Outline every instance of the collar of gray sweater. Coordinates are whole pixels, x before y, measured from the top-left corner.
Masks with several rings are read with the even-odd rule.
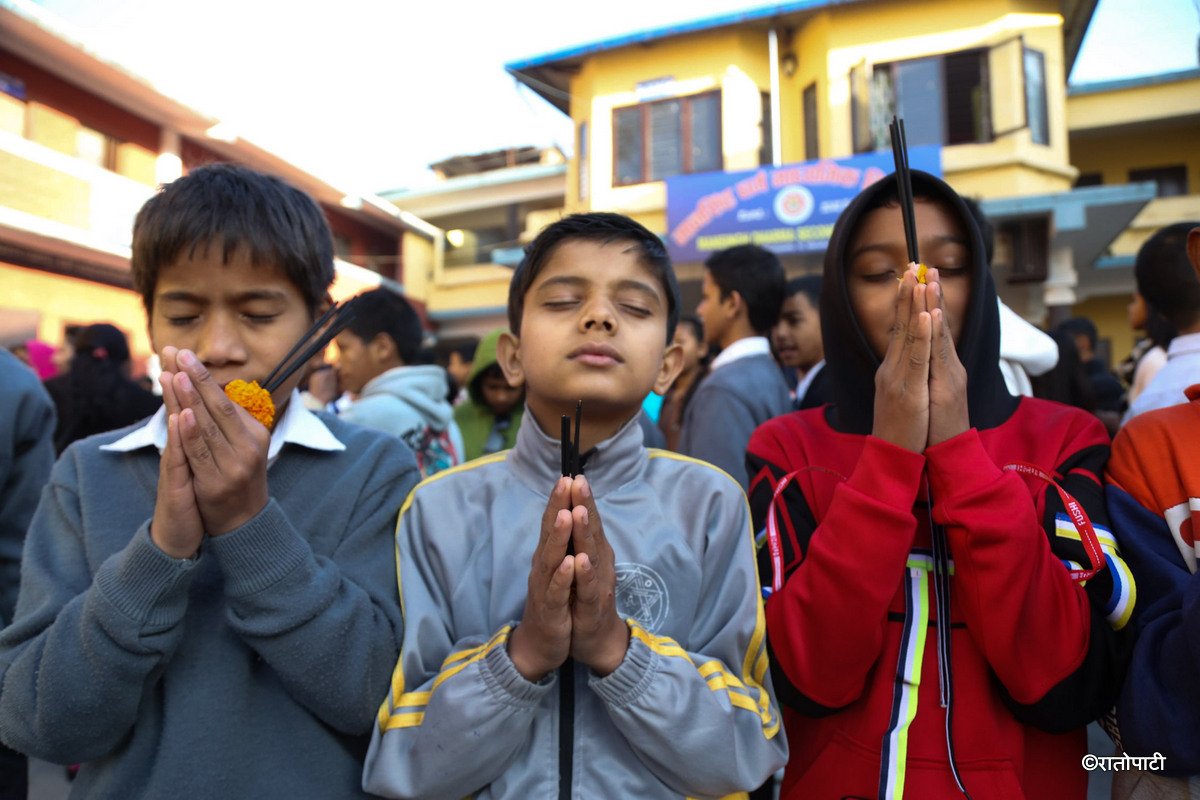
[[[642,432],[636,413],[611,437],[601,442],[582,456],[585,460],[584,472],[596,496],[606,494],[639,477],[647,462]],[[519,480],[540,494],[548,495],[561,473],[561,452],[559,439],[546,434],[526,408],[517,437],[516,443],[508,458],[512,470]]]

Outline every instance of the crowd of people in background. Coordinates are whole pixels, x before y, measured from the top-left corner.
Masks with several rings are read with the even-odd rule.
[[[23,798],[23,753],[78,764],[80,796],[227,796],[532,796],[593,782],[603,796],[772,792],[772,777],[783,765],[782,796],[1083,797],[1082,730],[1102,718],[1115,735],[1112,753],[1141,759],[1115,783],[1115,798],[1185,797],[1200,790],[1196,546],[1191,525],[1200,494],[1200,222],[1169,225],[1138,251],[1128,324],[1142,335],[1114,372],[1094,322],[1075,316],[1042,331],[1003,304],[991,279],[992,228],[975,203],[924,172],[913,175],[922,270],[907,261],[897,182],[889,176],[861,193],[836,223],[822,273],[789,277],[777,254],[752,244],[716,252],[705,262],[699,304],[686,309],[661,241],[634,221],[612,214],[571,215],[540,233],[513,276],[508,324],[479,336],[433,337],[404,295],[384,286],[358,296],[352,322],[277,394],[274,429],[254,428],[220,391],[239,368],[259,379],[329,303],[329,235],[312,200],[278,180],[236,167],[206,167],[166,188],[137,216],[133,276],[146,304],[160,377],[136,376],[127,335],[108,322],[73,328],[59,349],[31,339],[0,355],[0,739],[0,777]],[[232,311],[218,348],[201,311],[231,300],[201,295],[215,275],[275,301]],[[250,226],[259,232],[221,255],[206,236]],[[264,220],[244,197],[262,195],[291,214]]]

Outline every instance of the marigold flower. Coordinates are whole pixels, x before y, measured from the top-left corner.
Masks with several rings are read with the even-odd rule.
[[[257,420],[270,430],[274,420],[275,407],[269,392],[259,386],[257,381],[248,382],[238,379],[227,384],[224,390],[227,396],[236,403],[244,408]]]
[[[926,284],[926,277],[927,267],[924,263],[919,263],[917,270],[917,282],[920,284]]]

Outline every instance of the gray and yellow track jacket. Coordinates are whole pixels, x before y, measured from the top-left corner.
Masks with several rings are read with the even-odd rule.
[[[719,796],[755,788],[786,762],[787,750],[768,674],[762,609],[748,508],[737,482],[708,464],[644,446],[635,420],[589,453],[585,471],[617,563],[617,609],[631,628],[630,648],[621,666],[603,679],[579,664],[534,684],[517,673],[505,645],[524,608],[531,557],[539,536],[540,521],[561,467],[559,442],[545,435],[527,414],[514,449],[480,459],[425,480],[410,495],[401,512],[397,536],[406,633],[391,692],[382,705],[364,771],[364,789],[387,796],[510,798],[568,796],[580,798]]]

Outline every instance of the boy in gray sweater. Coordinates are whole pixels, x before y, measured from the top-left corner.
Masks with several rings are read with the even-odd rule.
[[[232,379],[262,380],[309,328],[327,300],[333,273],[331,236],[320,210],[308,196],[276,179],[231,165],[203,167],[168,185],[142,208],[134,224],[132,270],[148,314],[151,339],[163,362],[164,408],[145,423],[75,442],[59,459],[29,529],[15,620],[0,636],[0,738],[15,750],[58,763],[82,762],[72,798],[276,798],[360,796],[361,761],[378,696],[386,690],[402,636],[391,542],[396,512],[418,475],[412,454],[399,440],[309,412],[296,397],[297,372],[275,392],[276,420],[270,431],[226,397],[221,387]]]
[[[526,409],[515,447],[438,474],[420,485],[404,504],[397,535],[406,626],[400,661],[380,713],[363,777],[367,790],[394,797],[565,798],[719,796],[755,788],[787,760],[777,709],[769,684],[763,621],[747,507],[737,483],[707,464],[643,446],[637,414],[647,392],[668,387],[681,366],[681,347],[670,344],[679,313],[678,286],[660,239],[633,220],[611,213],[568,216],[540,232],[509,284],[509,331],[499,339],[498,359],[509,382],[526,384]],[[564,475],[559,423],[582,399],[578,476]]]

